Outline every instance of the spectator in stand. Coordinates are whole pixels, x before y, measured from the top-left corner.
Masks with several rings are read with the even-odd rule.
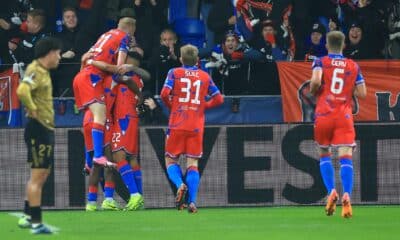
[[[388,52],[391,58],[396,59],[400,59],[400,0],[397,0],[390,9],[389,12],[388,25],[389,35],[389,39]]]
[[[367,45],[363,38],[363,30],[360,24],[356,23],[352,23],[350,27],[346,41],[346,43],[344,51],[344,56],[348,58],[355,59],[370,59],[372,56],[370,49],[371,46]]]
[[[66,97],[73,97],[72,86],[72,81],[75,75],[76,75],[80,68],[79,62],[81,56],[76,52],[77,38],[77,34],[79,30],[77,14],[75,9],[70,7],[66,7],[63,11],[63,28],[60,33],[56,34],[56,38],[60,39],[62,43],[61,62],[58,69],[52,73],[52,79],[56,80],[53,82],[54,90],[54,96],[59,97],[61,96]]]
[[[241,95],[248,94],[249,87],[248,74],[248,70],[249,64],[247,56],[245,57],[245,51],[249,50],[244,44],[239,43],[239,37],[234,31],[228,31],[225,36],[225,41],[213,48],[211,56],[211,61],[205,65],[208,68],[214,68],[212,72],[212,77],[219,89],[222,89],[223,93],[227,95]],[[232,112],[237,113],[239,110],[240,98],[232,98]]]
[[[325,46],[326,42],[325,37],[325,29],[323,25],[319,23],[314,23],[312,28],[311,33],[308,39],[306,39],[305,44],[304,51],[305,49],[304,57],[305,61],[312,61],[318,57],[321,57],[327,54],[327,51]]]
[[[143,104],[138,107],[140,115],[140,124],[143,125],[166,125],[168,122],[168,117],[164,114],[162,109],[158,102],[155,99],[151,93],[147,92],[148,93],[143,93],[143,97],[144,99]]]
[[[149,65],[153,76],[155,76],[155,82],[149,83],[148,87],[144,86],[146,90],[158,95],[162,88],[169,69],[180,66],[179,55],[180,57],[177,35],[173,30],[169,29],[165,29],[160,35],[160,44],[154,49],[150,59]]]
[[[233,5],[231,0],[217,0],[212,7],[208,15],[207,24],[209,28],[214,34],[214,43],[222,43],[224,40],[225,33],[230,30],[235,30],[236,18],[235,14],[236,10]]]
[[[43,10],[38,9],[34,9],[27,12],[26,28],[26,32],[24,32],[19,35],[19,39],[14,38],[9,41],[9,49],[14,52],[16,58],[17,58],[18,62],[22,62],[26,64],[32,62],[34,53],[33,50],[34,46],[38,40],[46,36],[47,35],[44,31],[46,20],[45,14]]]

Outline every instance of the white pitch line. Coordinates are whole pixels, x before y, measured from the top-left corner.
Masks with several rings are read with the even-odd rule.
[[[55,233],[58,233],[61,229],[55,226],[47,224],[48,223],[42,223],[44,224],[51,230]],[[24,214],[20,212],[11,212],[9,213],[8,214],[8,215],[13,216],[17,218],[20,218],[24,216]]]

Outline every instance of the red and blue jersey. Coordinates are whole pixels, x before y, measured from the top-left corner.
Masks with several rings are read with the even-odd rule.
[[[350,59],[345,58],[340,54],[328,54],[327,56],[315,59],[312,66],[313,70],[321,69],[323,73],[322,76],[321,86],[317,94],[317,101],[315,113],[316,117],[331,114],[343,113],[350,114],[352,113],[352,98],[355,86],[364,83],[364,79],[357,63]]]
[[[117,84],[115,93],[116,91],[117,96],[115,100],[115,102],[114,115],[115,119],[135,118],[139,118],[138,113],[136,109],[136,107],[138,103],[138,96],[134,93],[124,84]],[[142,80],[138,75],[133,73],[134,72],[131,72],[124,75],[126,75],[131,76],[133,81],[134,81],[140,90],[144,87]]]
[[[202,132],[204,128],[205,115],[204,112],[207,104],[206,97],[210,96],[213,97],[221,93],[214,83],[209,75],[196,67],[183,66],[183,67],[174,68],[170,70],[165,81],[161,97],[165,104],[170,107],[169,129],[174,129],[198,132]]]
[[[100,61],[110,64],[117,64],[118,52],[128,52],[130,39],[128,34],[118,29],[113,29],[103,34],[102,34],[95,44],[90,48],[89,52],[93,53],[94,55],[92,58],[93,60]],[[90,79],[92,82],[92,84],[95,84],[104,78],[107,73],[91,65],[86,65],[84,69],[85,70],[90,72]]]

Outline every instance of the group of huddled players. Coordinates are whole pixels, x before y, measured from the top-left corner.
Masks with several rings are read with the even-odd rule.
[[[127,17],[119,19],[118,27],[103,34],[89,51],[82,59],[82,68],[75,78],[73,84],[77,107],[85,111],[83,127],[86,151],[88,156],[86,169],[90,172],[86,211],[97,211],[97,200],[98,186],[102,170],[104,167],[104,200],[100,207],[104,210],[121,210],[113,197],[115,189],[114,169],[117,169],[125,186],[127,186],[130,196],[129,200],[124,210],[137,210],[143,208],[144,204],[142,185],[142,175],[137,158],[138,154],[138,131],[139,119],[137,107],[142,101],[141,90],[143,86],[142,77],[145,81],[150,78],[149,73],[140,68],[134,52],[130,52],[129,43],[135,31],[135,19]],[[222,104],[224,98],[207,73],[197,68],[198,58],[198,49],[191,45],[185,45],[181,50],[183,67],[171,70],[167,77],[164,87],[161,92],[161,98],[165,104],[171,111],[169,128],[167,132],[166,145],[166,165],[168,176],[177,188],[176,204],[178,209],[188,208],[188,212],[197,213],[196,198],[200,179],[198,169],[198,160],[202,155],[202,149],[204,122],[204,110]],[[187,158],[187,167],[186,182],[182,178],[181,169],[177,161],[183,153]],[[211,96],[210,100],[206,101],[206,96]]]

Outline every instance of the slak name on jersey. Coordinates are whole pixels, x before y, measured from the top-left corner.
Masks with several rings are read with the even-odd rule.
[[[333,59],[332,58],[331,65],[333,66],[342,67],[346,67],[346,62],[341,60]]]
[[[198,72],[196,71],[185,71],[185,76],[188,77],[194,77],[198,78]]]

